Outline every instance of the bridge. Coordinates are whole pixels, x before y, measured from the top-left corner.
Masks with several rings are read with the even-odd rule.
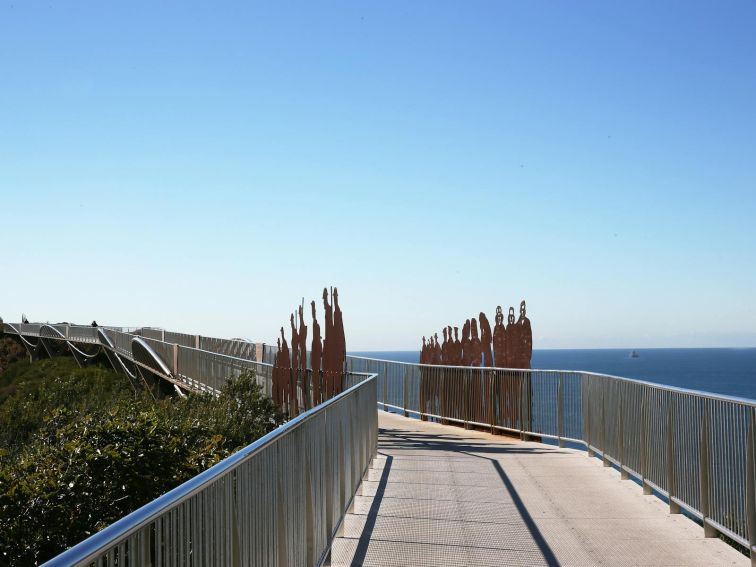
[[[314,407],[308,406],[307,378],[301,377],[299,396],[306,411],[239,452],[54,558],[49,565],[525,565],[651,564],[698,565],[747,564],[749,557],[721,540],[726,538],[750,553],[751,565],[756,565],[755,417],[756,402],[587,372],[427,366],[349,356],[343,393]],[[82,365],[99,350],[120,373],[155,390],[156,381],[182,391],[216,392],[230,376],[252,368],[265,392],[271,393],[270,346],[158,330],[5,323],[3,332],[18,336],[33,357],[67,347]]]

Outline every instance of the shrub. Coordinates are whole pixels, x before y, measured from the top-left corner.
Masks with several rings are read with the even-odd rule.
[[[0,458],[0,563],[31,564],[44,561],[206,469],[282,423],[284,417],[255,383],[254,374],[246,373],[229,382],[217,399],[200,395],[155,401],[146,394],[136,396],[128,390],[113,383],[113,377],[126,385],[125,379],[101,369],[88,369],[83,373],[73,370],[69,375],[46,377],[41,380],[21,381],[16,394],[0,405],[0,419],[12,420],[20,416],[24,423],[16,428],[26,441],[15,445],[12,437],[6,436],[5,456]]]

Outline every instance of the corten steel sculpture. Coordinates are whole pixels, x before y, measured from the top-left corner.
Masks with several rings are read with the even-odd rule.
[[[507,384],[504,416],[517,426],[521,418],[521,407],[522,375],[518,373],[506,375]],[[508,314],[508,323],[506,329],[506,344],[507,350],[506,354],[507,368],[516,368],[518,357],[517,353],[519,346],[519,329],[515,321],[514,307],[510,306]]]
[[[501,306],[497,306],[492,342],[493,343],[494,365],[499,368],[506,368],[506,354],[507,350],[506,339],[506,329],[503,323],[504,317]]]
[[[280,331],[281,335],[281,345],[278,358],[279,362],[279,368],[281,372],[280,379],[283,393],[282,402],[282,407],[288,407],[291,413],[291,399],[292,395],[291,388],[291,361],[288,343],[285,338],[284,327],[281,327]]]
[[[472,355],[470,341],[470,330],[471,326],[469,318],[467,319],[463,326],[462,331],[461,348],[462,346],[462,366],[471,366],[473,358]]]
[[[448,339],[448,335],[447,337],[448,332],[446,327],[442,329],[443,341],[441,347],[441,362],[445,365],[449,364],[449,360],[448,347],[449,346]]]
[[[516,322],[514,307],[509,308],[508,320],[505,324],[502,307],[497,305],[494,330],[484,312],[480,312],[478,320],[471,318],[464,322],[461,341],[458,327],[454,327],[454,336],[452,340],[452,326],[443,328],[443,343],[439,344],[437,333],[432,335],[429,341],[423,340],[420,356],[420,364],[431,365],[481,367],[503,369],[527,369],[531,368],[532,348],[532,333],[531,324],[526,314],[526,304],[523,300],[520,305],[520,317]],[[499,424],[503,422],[514,428],[520,427],[518,420],[529,421],[530,374],[499,370],[490,373],[472,374],[450,369],[441,369],[437,372],[422,367],[420,374],[420,401],[422,414],[437,400],[444,415],[448,415],[447,406],[454,395],[463,395],[465,411],[468,419]],[[478,321],[480,325],[480,337],[478,333]],[[521,392],[527,399],[521,400]]]
[[[458,328],[454,327],[454,339],[452,339],[452,327],[448,326],[442,329],[444,340],[440,346],[441,352],[440,360],[434,353],[438,342],[437,334],[428,341],[421,350],[420,359],[426,364],[441,364],[447,366],[464,366],[529,369],[531,364],[532,352],[532,332],[529,320],[526,315],[525,300],[520,304],[520,319],[515,321],[514,307],[509,308],[508,324],[504,324],[504,317],[501,306],[497,306],[495,328],[492,330],[488,319],[484,312],[480,312],[478,320],[473,318],[467,319],[462,329],[462,339],[459,341]],[[478,321],[480,325],[480,337],[478,333]]]
[[[483,367],[494,367],[492,351],[492,333],[489,321],[484,313],[480,311],[479,316],[481,336],[480,341],[483,357]]]
[[[321,328],[317,318],[315,301],[311,301],[313,335],[311,352],[308,361],[307,342],[308,328],[304,320],[304,305],[299,306],[296,313],[290,315],[291,339],[291,352],[285,337],[285,333],[282,326],[273,368],[273,399],[280,407],[294,416],[302,409],[309,409],[310,399],[314,406],[342,391],[346,366],[346,345],[343,321],[343,315],[338,303],[338,292],[334,287],[332,303],[328,303],[328,291],[325,287],[323,294],[326,323],[325,337],[321,336]]]
[[[304,322],[303,313],[303,307],[301,304],[298,309],[299,323],[297,346],[296,347],[298,352],[295,376],[295,384],[300,384],[302,395],[302,403],[305,410],[309,408],[309,395],[310,389],[307,377],[307,368],[308,364],[307,357],[307,327]]]
[[[519,334],[515,319],[514,308],[510,306],[508,316],[508,320],[506,330],[506,368],[514,368],[517,360],[517,352],[519,344]]]
[[[312,372],[313,392],[313,404],[318,405],[321,401],[321,375],[322,345],[320,331],[320,326],[316,317],[316,305],[314,299],[311,303],[313,335],[312,342],[310,359]]]
[[[459,338],[459,328],[454,326],[454,344],[453,365],[458,366],[462,365],[462,346],[461,342]]]
[[[438,365],[442,364],[442,349],[438,341],[438,335],[439,334],[435,333],[433,339],[434,339],[433,348],[433,364]]]
[[[334,334],[333,309],[332,305],[328,301],[328,289],[324,287],[323,294],[323,301],[325,313],[325,334],[323,350],[323,373],[325,388],[326,398],[332,397],[334,392],[333,366]]]
[[[277,340],[277,350],[274,356],[272,375],[272,395],[274,403],[279,407],[282,407],[281,383],[280,376],[279,359],[281,348],[281,342],[279,337]]]
[[[299,356],[300,351],[299,346],[299,335],[295,325],[294,315],[292,313],[290,317],[291,333],[292,338],[291,343],[291,370],[289,373],[289,381],[290,403],[292,407],[289,412],[296,416],[299,412],[298,401],[298,387],[297,389],[299,368],[300,367]]]
[[[304,370],[308,368],[307,353],[307,340],[308,328],[305,324],[303,314],[303,306],[300,306],[298,310],[299,318],[299,358],[298,356],[299,363],[298,367],[300,370]]]
[[[427,395],[426,391],[428,379],[429,371],[424,365],[430,364],[429,360],[430,358],[429,354],[431,347],[426,341],[426,337],[422,336],[422,344],[419,361],[421,365],[420,370],[419,399],[421,419],[425,419],[424,415],[427,411],[426,404]]]
[[[481,355],[482,347],[480,339],[479,339],[477,322],[475,318],[471,318],[471,333],[470,348],[472,360],[471,362],[471,366],[476,367],[480,367],[481,363]]]
[[[346,355],[345,333],[344,329],[342,313],[338,301],[338,290],[334,286],[333,291],[334,317],[334,332],[336,341],[336,345],[334,354],[333,369],[336,377],[336,393],[341,393],[343,384],[342,377],[345,371]]]
[[[520,315],[517,322],[519,345],[517,352],[517,356],[516,360],[517,368],[528,369],[531,367],[532,350],[532,332],[530,320],[526,317],[526,302],[523,300],[520,305]]]

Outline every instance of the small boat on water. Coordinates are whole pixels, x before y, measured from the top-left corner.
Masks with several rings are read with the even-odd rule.
[[[634,350],[630,352],[629,357],[632,358],[639,358],[639,355],[637,351]]]

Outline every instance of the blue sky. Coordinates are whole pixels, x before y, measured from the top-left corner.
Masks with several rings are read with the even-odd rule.
[[[536,347],[756,346],[756,2],[453,2],[429,1],[260,3],[124,2],[1,2],[0,7],[0,223],[4,236],[0,316],[16,321],[24,310],[34,319],[157,325],[189,332],[270,340],[302,297],[318,299],[324,285],[339,285],[350,349],[414,349],[420,336],[486,311],[528,300]]]

